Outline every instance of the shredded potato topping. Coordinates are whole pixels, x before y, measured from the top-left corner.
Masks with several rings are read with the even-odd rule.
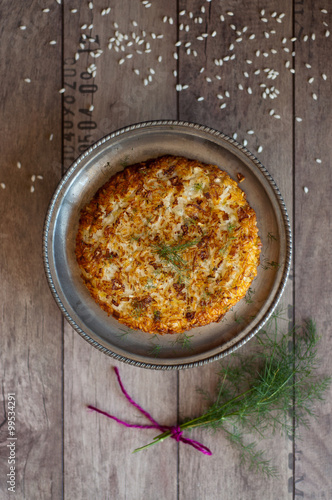
[[[96,194],[81,213],[76,243],[76,255],[83,279],[95,301],[107,312],[129,327],[157,334],[180,333],[192,328],[221,320],[227,311],[245,295],[257,273],[261,244],[258,235],[255,212],[247,203],[245,194],[227,174],[214,165],[209,165],[181,157],[166,156],[127,167],[114,175]]]

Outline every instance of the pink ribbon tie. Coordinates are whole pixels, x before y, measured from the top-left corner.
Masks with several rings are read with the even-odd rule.
[[[200,443],[194,440],[190,439],[184,437],[180,426],[163,426],[158,423],[152,416],[130,397],[123,385],[120,377],[118,368],[114,367],[118,382],[122,392],[128,401],[142,413],[151,423],[147,425],[130,424],[93,406],[89,405],[88,408],[89,410],[97,412],[106,416],[114,420],[118,423],[127,427],[133,428],[146,429],[158,429],[162,433],[170,431],[170,437],[174,439],[178,442],[182,442],[190,445],[199,451],[206,455],[211,456],[212,452],[207,447]]]

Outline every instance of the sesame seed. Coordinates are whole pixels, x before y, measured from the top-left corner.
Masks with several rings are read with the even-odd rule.
[[[174,22],[172,17],[169,17],[168,20],[169,24],[172,25],[173,25]]]
[[[321,76],[322,76],[323,80],[327,80],[327,75],[323,73]]]
[[[53,40],[48,43],[51,45],[55,45],[57,42],[54,40]]]
[[[20,161],[18,161],[17,164],[17,168],[21,169],[21,165],[22,166]]]
[[[93,8],[93,2],[89,2],[88,6],[91,11]]]
[[[217,94],[217,98],[221,100],[223,99],[223,95],[221,94]]]
[[[178,55],[175,51],[173,54],[173,58],[176,60],[178,60]]]
[[[323,163],[321,162],[323,161],[319,158],[315,158],[317,159],[315,161],[319,164]]]
[[[82,31],[83,30],[87,28],[87,24],[83,24],[81,27]]]
[[[235,132],[232,137],[234,137],[232,138],[236,140],[237,138],[237,133]]]
[[[176,87],[176,91],[182,91],[182,85],[181,84],[177,84]]]
[[[305,63],[306,68],[311,69],[311,65],[309,63]]]
[[[269,21],[265,18],[263,17],[262,16],[261,21],[266,23]]]
[[[315,33],[311,34],[311,39],[314,41],[316,37]]]
[[[268,32],[264,32],[264,34],[265,38],[269,38],[269,36],[270,36]]]
[[[318,97],[316,93],[313,93],[312,96],[313,99],[317,101],[318,99]]]
[[[230,98],[230,94],[228,90],[226,91],[225,92],[225,96],[228,98]]]
[[[286,61],[285,63],[285,67],[288,68],[290,67],[290,61]]]
[[[231,11],[227,11],[226,14],[230,16],[234,16],[234,13]]]
[[[94,106],[92,103],[89,107],[89,111],[92,112],[94,110]]]
[[[297,117],[295,118],[297,122],[302,122],[302,118],[301,117]]]
[[[260,11],[260,15],[263,16],[265,15],[265,9],[263,9]]]
[[[269,111],[269,115],[271,116],[274,115],[275,112],[274,109],[272,109]]]
[[[50,12],[50,9],[49,8],[45,8],[41,11],[44,13],[46,13]]]
[[[243,141],[243,145],[246,146],[247,146],[248,142],[245,138]]]
[[[252,94],[252,90],[251,87],[248,87],[247,90],[248,94]]]
[[[61,94],[65,92],[65,88],[63,88],[59,90],[60,95]]]
[[[257,58],[258,57],[260,56],[260,50],[257,50],[255,54]]]
[[[211,34],[211,37],[215,37],[217,34],[216,30],[215,32],[214,30]]]
[[[275,117],[273,118],[280,119],[281,117],[281,116],[277,114],[272,115]]]
[[[255,39],[255,34],[251,34],[249,37],[250,41],[251,40]]]
[[[260,69],[256,69],[258,70],[255,70],[254,74],[257,75],[261,74],[260,73]]]
[[[209,77],[207,77],[205,78],[208,83],[211,83],[212,81],[213,80]]]
[[[308,187],[304,186],[303,189],[305,194],[307,194],[309,190]]]
[[[313,83],[314,79],[314,77],[312,77],[308,79],[308,83],[311,84]]]
[[[285,13],[281,13],[279,16],[279,17],[281,20],[284,16],[285,18]]]
[[[149,82],[148,83],[148,79],[144,78],[146,79],[143,80],[144,86],[147,86]]]
[[[0,186],[1,186],[2,189],[5,189],[6,187],[5,183],[1,182]]]
[[[271,53],[273,54],[277,54],[277,50],[275,49],[271,49]]]
[[[31,177],[31,181],[34,182],[35,182],[36,178],[37,177],[33,174]]]
[[[31,79],[30,78],[26,78],[23,80],[27,83],[31,83]]]
[[[238,43],[239,43],[243,40],[242,37],[238,37],[235,41]]]
[[[125,61],[125,59],[123,58],[119,60],[118,63],[120,65],[122,65]]]
[[[32,185],[30,188],[30,192],[33,193],[35,191],[35,187]]]
[[[179,12],[180,17],[181,16],[185,15],[186,11],[184,10],[183,10]]]
[[[246,72],[243,73],[246,78],[249,78],[249,76],[248,72],[244,71]]]
[[[326,14],[329,12],[327,10],[322,8],[321,10],[320,8],[320,12]]]
[[[243,86],[241,83],[239,84],[238,85],[239,90],[243,90]]]
[[[173,76],[176,77],[177,77],[177,72],[175,69],[173,72]]]
[[[26,30],[26,26],[24,25],[22,25],[18,27],[22,30]]]
[[[49,140],[52,141],[54,136],[52,132],[49,137]]]
[[[250,60],[246,60],[247,65],[248,64],[252,64],[252,61]]]
[[[304,35],[303,37],[303,41],[305,42],[308,41],[308,37],[309,39],[308,35]]]
[[[220,15],[220,21],[223,22],[224,22],[225,19],[223,15]]]
[[[168,18],[167,16],[164,16],[162,20],[165,24],[166,23]]]
[[[329,37],[330,36],[330,32],[331,31],[327,30],[325,32],[325,37]]]
[[[77,13],[78,11],[78,9],[71,9],[70,12],[73,13]]]
[[[260,145],[257,150],[259,154],[260,153],[263,151],[263,147]]]
[[[249,135],[253,135],[254,133],[254,131],[252,130],[248,130],[247,133]]]
[[[224,103],[220,105],[220,109],[222,109],[226,108],[227,104],[225,103]]]
[[[204,97],[200,96],[202,97],[198,97],[197,100],[198,101],[203,101],[204,99]]]
[[[199,73],[203,73],[205,69],[204,67],[201,67],[200,71],[199,72]]]
[[[159,63],[162,62],[162,56],[158,56],[158,59],[157,59]]]
[[[277,12],[275,10],[271,15],[272,19],[273,18],[277,16]]]

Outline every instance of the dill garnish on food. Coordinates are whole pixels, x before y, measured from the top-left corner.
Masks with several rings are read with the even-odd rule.
[[[215,431],[220,430],[240,451],[241,460],[252,469],[265,473],[269,476],[277,474],[277,470],[266,457],[265,451],[258,448],[256,441],[248,441],[248,435],[256,435],[260,441],[279,430],[291,435],[298,430],[300,425],[308,425],[308,416],[315,416],[314,403],[323,399],[323,395],[330,383],[330,377],[319,376],[316,372],[319,362],[316,355],[318,338],[313,321],[309,320],[285,333],[279,331],[278,314],[274,314],[267,327],[261,330],[256,337],[257,347],[254,354],[247,356],[240,354],[233,354],[221,363],[217,394],[213,397],[209,396],[210,406],[203,414],[185,422],[179,426],[182,431],[200,427]],[[134,451],[138,451],[149,447],[171,436],[171,432],[167,431],[154,438],[153,442]]]
[[[200,239],[197,239],[183,243],[174,245],[170,245],[162,244],[154,245],[154,250],[162,260],[166,261],[167,263],[180,270],[184,270],[187,266],[187,262],[182,258],[181,253],[187,249],[193,247],[199,243]]]

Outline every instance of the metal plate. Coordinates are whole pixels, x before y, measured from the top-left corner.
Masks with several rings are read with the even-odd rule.
[[[43,239],[43,250],[46,275],[55,300],[68,321],[77,332],[93,346],[115,358],[137,366],[158,369],[179,369],[201,365],[220,358],[235,350],[255,335],[272,313],[278,302],[284,289],[289,271],[291,258],[291,233],[286,208],[276,184],[265,168],[248,150],[220,132],[203,126],[185,122],[158,121],[137,124],[115,132],[96,143],[73,164],[61,181],[51,201],[46,218]],[[74,251],[80,211],[102,185],[116,172],[128,165],[166,154],[181,156],[217,165],[237,181],[236,173],[242,173],[246,180],[240,184],[247,196],[247,200],[256,212],[260,237],[263,245],[258,274],[251,286],[251,292],[226,314],[221,322],[199,327],[180,335],[153,335],[127,328],[112,317],[108,317],[92,299],[81,278]]]

